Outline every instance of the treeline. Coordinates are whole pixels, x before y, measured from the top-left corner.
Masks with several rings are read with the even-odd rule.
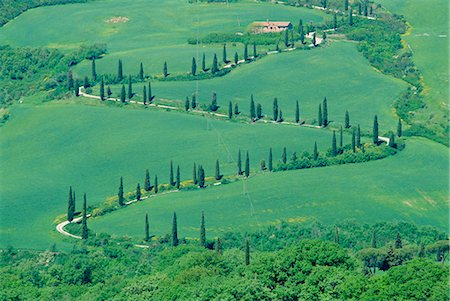
[[[30,9],[42,6],[48,6],[61,4],[78,3],[83,3],[94,0],[2,0],[0,3],[0,27],[2,26],[22,13]]]
[[[447,280],[449,275],[448,267],[440,262],[448,260],[448,240],[441,240],[447,236],[431,227],[420,227],[404,223],[399,224],[383,223],[372,225],[363,225],[349,222],[334,226],[322,226],[316,223],[309,226],[283,224],[250,234],[228,233],[223,238],[207,239],[208,216],[202,213],[199,217],[199,234],[197,239],[188,240],[176,233],[177,221],[175,213],[167,226],[172,229],[165,239],[151,238],[151,216],[144,221],[150,224],[149,235],[143,233],[143,240],[148,237],[147,248],[135,248],[127,238],[112,239],[109,235],[101,234],[74,245],[71,251],[60,251],[55,244],[47,251],[31,251],[8,248],[0,252],[0,299],[5,300],[56,300],[70,299],[105,300],[323,300],[448,300]],[[376,268],[376,276],[366,263],[365,254],[374,249],[390,254],[384,265]],[[347,248],[349,237],[357,247]]]

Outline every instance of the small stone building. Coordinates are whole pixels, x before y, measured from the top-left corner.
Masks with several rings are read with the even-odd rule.
[[[294,28],[291,22],[280,22],[270,21],[268,20],[264,22],[253,22],[251,26],[252,26],[252,31],[255,33],[264,33],[279,32]]]

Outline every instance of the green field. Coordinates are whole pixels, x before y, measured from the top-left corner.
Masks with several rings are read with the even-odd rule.
[[[94,106],[55,103],[41,106],[21,105],[14,108],[13,119],[0,129],[0,159],[2,163],[0,192],[2,217],[0,223],[3,245],[45,247],[49,245],[54,217],[66,211],[66,197],[69,185],[73,185],[81,198],[81,192],[87,192],[91,204],[101,203],[107,196],[116,195],[120,176],[124,176],[126,192],[134,190],[138,181],[143,185],[145,169],[149,169],[152,176],[158,174],[160,183],[168,183],[170,160],[180,166],[182,179],[191,179],[193,162],[204,165],[207,176],[213,176],[216,158],[220,160],[223,174],[235,173],[238,149],[250,151],[252,170],[257,170],[261,159],[267,160],[269,148],[273,146],[274,160],[280,159],[283,145],[287,147],[289,158],[294,150],[299,154],[305,150],[312,152],[316,139],[320,150],[324,151],[330,147],[332,135],[330,131],[270,124],[247,124],[214,120],[182,113],[115,107],[110,108]],[[349,143],[348,136],[345,142]]]
[[[153,234],[160,235],[170,233],[172,212],[176,210],[178,218],[179,236],[198,237],[201,210],[206,212],[208,234],[210,238],[231,230],[250,231],[285,221],[290,222],[310,222],[316,220],[326,223],[338,223],[346,219],[352,219],[358,222],[373,223],[383,221],[408,221],[423,225],[434,225],[445,231],[448,227],[448,173],[444,166],[448,166],[448,149],[436,143],[417,138],[408,140],[407,148],[396,156],[383,160],[354,165],[338,166],[269,174],[255,177],[246,181],[247,195],[243,194],[243,183],[239,182],[200,191],[184,192],[156,197],[89,221],[89,225],[94,231],[120,235],[128,235],[139,241],[143,236],[145,212],[149,214],[151,230]]]

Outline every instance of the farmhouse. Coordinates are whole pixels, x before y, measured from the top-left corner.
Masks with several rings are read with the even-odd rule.
[[[280,22],[270,21],[268,20],[264,22],[253,22],[252,25],[252,31],[255,33],[261,33],[280,32],[288,29],[292,29],[293,26],[291,22]]]

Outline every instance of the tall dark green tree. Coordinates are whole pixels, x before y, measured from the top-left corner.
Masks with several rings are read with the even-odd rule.
[[[239,57],[237,52],[235,52],[234,57],[234,61],[235,65],[237,65],[239,60]]]
[[[145,216],[145,235],[144,239],[147,243],[150,239],[149,224],[148,215],[147,213]]]
[[[300,122],[300,114],[299,107],[299,103],[300,102],[296,101],[295,119],[295,122],[298,123]]]
[[[69,91],[74,87],[75,82],[73,76],[72,70],[69,70],[67,73],[67,87]],[[75,92],[77,91],[75,88]],[[76,96],[78,96],[77,94]]]
[[[299,29],[300,32],[299,32],[301,44],[305,44],[305,34],[303,25],[301,25]]]
[[[294,48],[295,44],[294,35],[294,31],[292,30],[290,30],[290,47],[293,48]]]
[[[118,73],[117,77],[118,81],[122,81],[123,79],[123,70],[122,61],[123,60],[119,59],[118,64]]]
[[[121,88],[120,100],[123,104],[124,103],[126,102],[126,98],[125,87],[123,84]]]
[[[214,54],[213,62],[211,72],[214,74],[218,72],[219,70],[219,68],[218,63],[217,56],[218,55]]]
[[[353,24],[353,11],[350,7],[349,16],[349,20],[348,22],[351,27]]]
[[[322,109],[321,104],[319,104],[318,115],[318,125],[321,126],[323,125],[323,119],[322,121],[323,116],[322,113]]]
[[[248,44],[245,44],[244,53],[244,60],[247,61],[249,59],[248,54]]]
[[[75,92],[75,96],[78,97],[79,95],[79,93],[80,85],[78,80],[75,80],[74,87]]]
[[[342,148],[343,148],[343,129],[341,125],[339,134],[339,147]]]
[[[256,42],[254,42],[253,45],[253,57],[256,58],[257,58],[257,51]]]
[[[143,87],[143,97],[142,95],[143,100],[143,104],[146,105],[147,103],[147,98],[148,100],[147,94],[147,90],[145,84]]]
[[[165,78],[169,75],[168,70],[168,66],[166,60],[164,63],[163,70],[163,74]]]
[[[333,14],[333,26],[334,30],[337,30],[337,14],[335,14],[337,13]]]
[[[323,117],[322,122],[324,127],[326,127],[328,124],[328,114],[327,103],[327,99],[328,98],[324,97],[323,104]]]
[[[312,38],[312,43],[314,47],[318,45],[317,44],[316,34],[314,31]]]
[[[87,202],[86,193],[84,193],[83,207],[82,220],[82,234],[81,236],[83,240],[86,240],[88,237],[87,217]]]
[[[154,186],[154,191],[156,195],[159,191],[159,188],[158,179],[157,175],[155,175]]]
[[[401,249],[402,247],[402,241],[401,236],[399,232],[397,232],[397,234],[395,242],[395,249]]]
[[[200,246],[205,247],[205,249],[207,245],[206,242],[206,233],[205,222],[204,211],[202,211],[201,217],[200,234]]]
[[[361,2],[358,2],[358,15],[361,15],[362,13],[362,7]]]
[[[253,94],[251,94],[250,109],[250,117],[251,121],[255,121],[256,119],[255,103],[254,102]]]
[[[129,100],[131,100],[133,96],[132,83],[132,81],[131,74],[128,78],[128,91],[127,96]]]
[[[344,7],[345,11],[348,11],[349,5],[349,1],[348,0],[344,0]]]
[[[279,113],[278,105],[278,101],[276,97],[275,96],[273,103],[273,120],[276,121],[278,120],[278,111]]]
[[[220,167],[219,160],[216,160],[215,176],[215,178],[217,181],[221,179],[224,176],[222,175],[221,175],[220,171]]]
[[[374,144],[378,144],[379,140],[378,138],[379,134],[379,128],[377,115],[374,116],[373,129],[373,142]]]
[[[124,177],[120,177],[120,183],[118,193],[118,202],[120,206],[123,206],[125,202],[124,195],[123,178]]]
[[[358,125],[357,130],[356,143],[356,145],[359,149],[361,146],[361,136],[360,125]]]
[[[143,81],[145,76],[144,71],[143,64],[141,61],[140,65],[139,74],[139,80],[142,81]]]
[[[232,103],[233,102],[229,101],[228,110],[228,118],[231,119],[233,118],[233,108]]]
[[[199,176],[198,174],[198,179],[199,187],[201,188],[205,187],[205,173],[204,169],[202,165],[199,165],[198,170]]]
[[[141,200],[141,188],[139,183],[138,182],[136,189],[136,200],[139,201]]]
[[[227,57],[227,53],[226,44],[224,44],[223,47],[223,61],[225,64],[228,63]]]
[[[366,16],[367,18],[368,14],[368,5],[367,0],[364,2],[364,16]]]
[[[390,135],[389,141],[388,145],[393,148],[397,147],[396,146],[395,140],[395,136],[394,133],[391,132]]]
[[[179,165],[177,165],[176,178],[176,188],[179,189],[180,189],[181,185],[181,180],[180,169]]]
[[[352,150],[355,154],[356,150],[356,137],[355,130],[353,127],[352,132]]]
[[[189,111],[190,107],[190,103],[189,98],[190,97],[186,96],[185,103],[185,110],[186,112]]]
[[[69,191],[68,206],[67,219],[70,223],[73,219],[75,214],[75,204],[72,190],[72,186],[70,186]]]
[[[250,239],[246,238],[245,243],[245,264],[248,265],[250,264],[250,245],[249,240]]]
[[[257,119],[261,119],[263,117],[262,108],[261,104],[258,103],[256,107],[256,117]]]
[[[155,96],[152,94],[152,90],[151,83],[149,80],[148,85],[148,103],[151,104]]]
[[[345,116],[345,123],[344,121],[345,128],[350,128],[350,120],[349,113],[346,109]]]
[[[402,136],[402,123],[400,118],[398,119],[397,132],[397,136],[400,137]]]
[[[313,155],[313,159],[316,161],[318,158],[318,153],[317,142],[315,142],[314,146]]]
[[[196,75],[197,69],[196,60],[194,56],[192,59],[191,73],[194,77]]]
[[[192,109],[196,109],[197,105],[196,97],[196,93],[193,93],[192,96],[191,105]]]
[[[248,177],[249,177],[250,173],[250,163],[249,154],[247,150],[246,154],[245,169],[245,176]]]
[[[289,31],[287,30],[285,30],[285,38],[284,42],[286,47],[288,47],[290,45],[289,40]]]
[[[101,100],[105,100],[105,92],[104,81],[102,77],[100,85],[100,90],[99,95],[100,93],[100,98]]]
[[[282,163],[285,164],[287,163],[287,151],[286,147],[283,147],[281,161],[282,159]]]
[[[144,190],[148,192],[151,191],[152,187],[151,187],[149,171],[147,168],[146,170],[144,184]]]
[[[302,19],[299,19],[298,30],[298,34],[300,35],[303,31],[303,23]]]
[[[90,84],[88,76],[85,76],[84,79],[83,86],[86,90],[89,86],[90,88]]]
[[[269,152],[268,167],[269,171],[272,171],[273,169],[273,157],[272,148],[270,148]]]
[[[172,230],[172,246],[177,247],[179,243],[178,237],[177,222],[177,216],[175,212],[173,213]]]
[[[327,32],[323,31],[322,36],[323,42],[325,42],[327,37],[326,33]]]
[[[93,81],[95,82],[97,79],[96,64],[95,59],[92,59],[91,69],[91,73]]]
[[[193,182],[194,184],[198,184],[197,173],[196,163],[194,161],[193,170]]]
[[[234,113],[237,117],[240,113],[238,104],[237,102],[234,106]]]
[[[333,131],[332,146],[331,154],[333,157],[337,155],[337,151],[336,138],[336,134],[334,130]]]
[[[207,70],[206,63],[206,58],[205,53],[203,53],[202,60],[202,70],[205,72],[209,70],[208,68]]]
[[[213,112],[217,111],[219,107],[218,104],[217,100],[217,96],[216,92],[213,92],[212,95],[211,103],[209,107],[209,110]]]
[[[108,98],[112,95],[112,92],[110,87],[108,84],[107,89],[107,93],[106,91]]]
[[[238,155],[237,165],[238,173],[237,171],[238,175],[242,175],[242,162],[241,155],[241,151],[239,148]]]
[[[170,186],[175,186],[174,176],[173,163],[171,159],[170,164],[170,171],[169,182]]]

